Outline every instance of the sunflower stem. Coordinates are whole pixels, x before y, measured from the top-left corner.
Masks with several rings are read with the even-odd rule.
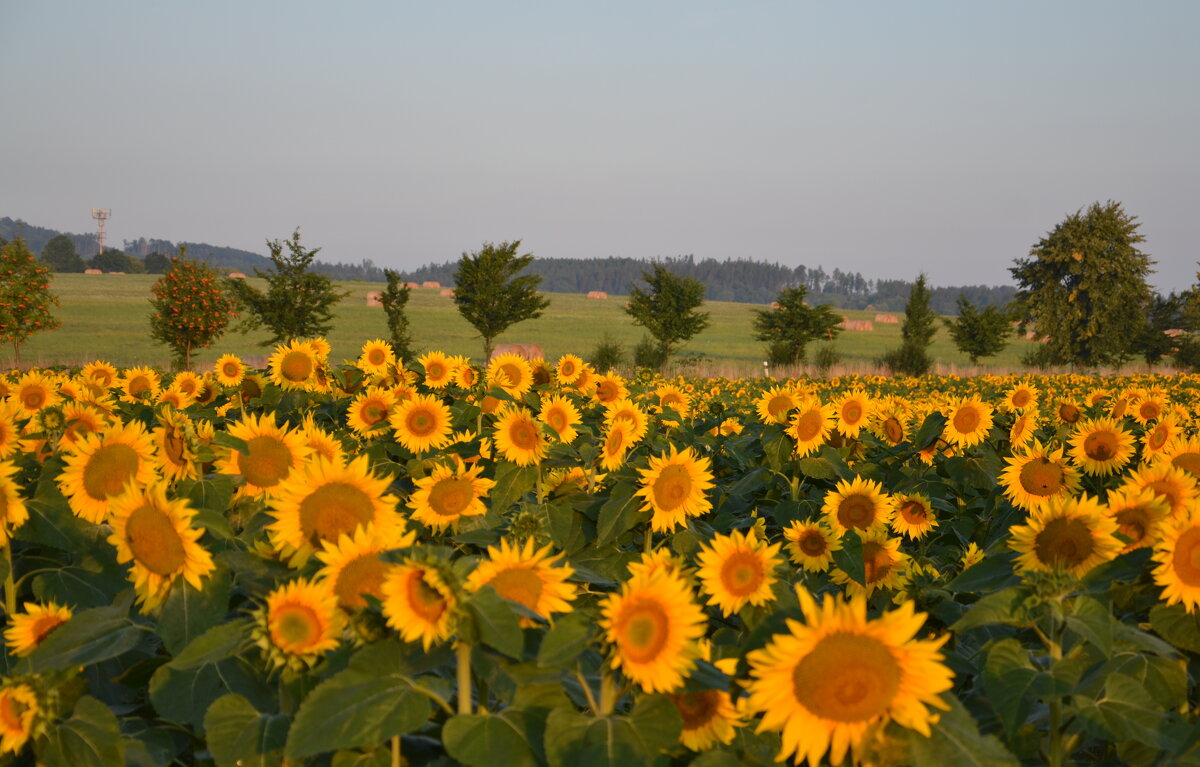
[[[600,716],[600,708],[593,693],[590,685],[582,673],[577,661],[575,672],[576,678],[580,685],[590,708],[596,716]]]
[[[644,554],[648,555],[652,553],[653,535],[653,531],[648,527],[647,527],[644,538]]]
[[[393,736],[391,739],[391,767],[400,767],[402,763],[401,754],[401,744],[399,736]]]
[[[15,563],[12,556],[11,543],[11,539],[4,544],[4,557],[7,568],[4,589],[5,607],[6,615],[10,617],[16,614],[16,588],[14,576]]]
[[[600,697],[600,716],[607,716],[611,715],[615,708],[618,697],[616,687],[613,682],[611,671],[604,671],[601,678]]]
[[[1062,697],[1055,695],[1049,701],[1049,737],[1047,759],[1048,767],[1061,767],[1065,762],[1062,715]],[[1051,610],[1049,616],[1048,649],[1052,665],[1062,659],[1062,627],[1056,610]]]
[[[457,678],[458,714],[472,714],[471,665],[471,645],[460,641],[456,647],[457,661]]]

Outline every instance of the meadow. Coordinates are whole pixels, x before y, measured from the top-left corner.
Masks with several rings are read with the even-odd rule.
[[[51,285],[61,302],[59,330],[33,336],[22,350],[22,361],[33,365],[80,365],[97,358],[121,365],[167,366],[170,357],[165,347],[153,343],[148,336],[149,290],[157,276],[58,274]],[[552,303],[543,317],[516,325],[498,339],[499,343],[538,343],[548,359],[572,352],[585,357],[606,334],[625,346],[628,355],[644,334],[623,311],[624,297],[615,296],[604,300],[590,300],[579,294],[548,294]],[[704,355],[706,371],[732,376],[762,375],[763,345],[752,338],[753,305],[727,302],[707,302],[703,309],[711,313],[711,326],[682,348],[682,353]],[[408,312],[415,337],[423,348],[480,358],[482,347],[473,329],[458,314],[451,298],[440,296],[437,289],[413,289]],[[335,323],[328,337],[335,359],[352,358],[364,340],[387,334],[382,308],[365,306],[367,292],[381,289],[379,283],[343,282],[338,287],[350,293],[337,307]],[[836,372],[867,372],[876,370],[875,361],[886,351],[900,344],[900,326],[875,323],[873,331],[844,331],[835,342],[843,361]],[[1030,342],[1015,338],[1002,353],[975,366],[955,348],[944,328],[940,328],[930,351],[941,372],[1004,372],[1018,369]],[[267,336],[261,332],[242,333],[229,331],[215,346],[199,353],[197,367],[209,366],[221,353],[232,353],[262,361],[272,350],[259,345]],[[873,320],[875,311],[844,311],[850,319]],[[0,349],[0,365],[12,364],[11,349]],[[266,283],[252,279],[260,288]]]

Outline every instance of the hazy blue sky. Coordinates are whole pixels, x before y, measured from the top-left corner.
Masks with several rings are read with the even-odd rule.
[[[0,214],[68,231],[90,231],[92,206],[111,207],[110,236],[208,241],[265,252],[264,238],[286,237],[298,225],[323,258],[404,267],[450,260],[484,242],[520,238],[536,256],[745,257],[908,279],[924,269],[935,284],[1010,282],[1007,267],[1068,213],[1111,197],[1140,217],[1160,288],[1183,288],[1195,280],[1200,204],[1200,2],[695,2],[469,2],[407,3],[0,1]]]

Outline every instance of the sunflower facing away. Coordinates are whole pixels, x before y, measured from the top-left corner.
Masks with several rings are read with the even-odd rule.
[[[192,445],[194,429],[189,418],[184,414],[168,410],[158,414],[158,424],[153,431],[156,461],[158,467],[164,477],[171,481],[183,479],[198,479],[200,475],[196,460],[196,452]]]
[[[21,750],[34,732],[35,726],[35,718],[42,712],[35,691],[26,684],[9,684],[0,689],[0,753],[15,753]]]
[[[878,481],[855,477],[852,481],[840,480],[834,489],[826,493],[822,508],[826,521],[837,534],[842,535],[849,529],[864,531],[881,531],[886,529],[895,511],[893,500]]]
[[[11,539],[12,533],[23,525],[28,519],[28,510],[24,501],[20,487],[16,478],[18,471],[17,466],[13,463],[5,461],[0,461],[0,546],[7,546]]]
[[[556,566],[562,558],[562,554],[553,555],[551,545],[536,549],[534,539],[529,537],[522,546],[503,538],[498,546],[488,546],[488,557],[479,564],[466,581],[467,590],[474,593],[486,585],[492,586],[500,597],[519,603],[544,619],[549,620],[553,614],[570,612],[578,589],[567,581],[574,573],[574,569],[567,565]],[[523,616],[522,623],[530,623]]]
[[[1026,449],[1006,459],[1007,467],[999,474],[998,483],[1004,487],[1004,493],[1015,506],[1027,510],[1037,509],[1045,505],[1052,499],[1070,497],[1079,487],[1078,473],[1064,458],[1062,449],[1050,450],[1035,439]]]
[[[681,451],[671,444],[670,453],[649,458],[649,468],[638,470],[641,475],[640,488],[635,494],[644,498],[641,510],[652,512],[651,527],[654,532],[669,532],[685,524],[688,517],[702,515],[713,507],[705,492],[713,487],[710,458],[698,456],[691,446]]]
[[[419,455],[427,451],[440,448],[448,442],[452,434],[450,409],[437,396],[418,394],[397,405],[388,420],[395,432],[397,441],[414,453]]]
[[[122,493],[131,482],[140,487],[150,482],[155,477],[153,438],[139,422],[118,424],[99,434],[86,435],[78,444],[72,453],[64,455],[65,466],[57,481],[74,514],[97,525],[106,520],[112,498]]]
[[[1010,547],[1019,554],[1016,560],[1018,569],[1029,571],[1064,571],[1079,579],[1094,567],[1117,556],[1125,545],[1115,535],[1117,528],[1116,520],[1104,514],[1104,509],[1095,498],[1084,495],[1079,497],[1053,498],[1046,504],[1032,510],[1025,524],[1010,527]]]
[[[706,604],[717,606],[725,616],[734,616],[747,604],[762,606],[775,599],[771,587],[777,579],[774,571],[783,562],[779,553],[782,543],[769,544],[758,539],[755,530],[747,532],[734,531],[728,535],[717,534],[708,544],[701,547],[697,556],[698,572],[702,590],[710,596]]]
[[[12,654],[18,657],[24,657],[35,649],[56,629],[71,619],[72,609],[50,602],[43,606],[31,601],[24,604],[25,612],[12,615],[9,627],[4,632],[5,641]]]
[[[939,696],[951,688],[953,676],[940,651],[949,634],[937,639],[914,639],[926,619],[924,613],[915,613],[911,601],[873,620],[867,620],[865,598],[855,598],[847,602],[827,596],[818,606],[804,588],[797,591],[806,623],[788,620],[789,633],[775,636],[766,647],[750,653],[749,710],[764,712],[757,731],[775,730],[782,733],[782,748],[777,760],[808,760],[811,767],[816,767],[827,753],[831,764],[841,765],[848,749],[860,750],[871,731],[890,720],[928,736],[937,718],[928,707],[948,708]]]
[[[841,541],[839,536],[825,524],[817,522],[792,521],[783,531],[791,561],[808,572],[826,572],[832,565],[833,560],[832,556],[833,552],[841,549]]]
[[[326,581],[315,581],[297,579],[277,588],[267,596],[265,608],[258,613],[256,639],[270,665],[274,667],[284,667],[294,671],[301,671],[314,665],[328,652],[339,647],[344,620],[331,584]]]
[[[412,518],[438,532],[451,528],[457,529],[461,517],[482,515],[488,512],[483,500],[495,485],[494,481],[481,476],[484,467],[477,464],[467,469],[461,461],[456,460],[455,466],[443,465],[436,466],[430,474],[415,481],[416,487],[406,506],[413,510]]]
[[[353,535],[342,534],[336,542],[322,541],[322,550],[315,555],[324,565],[316,577],[330,584],[340,606],[348,611],[367,607],[366,595],[382,601],[382,585],[390,566],[379,556],[384,552],[412,546],[417,538],[414,532],[405,532],[402,525],[389,526],[382,535],[374,525],[356,528]]]
[[[383,611],[389,626],[398,632],[405,641],[412,642],[420,641],[426,651],[435,643],[448,639],[454,629],[454,611],[457,601],[452,590],[434,567],[407,559],[403,564],[391,568],[383,584]]]
[[[265,496],[276,492],[280,485],[309,454],[302,434],[298,431],[275,425],[273,415],[251,415],[230,425],[227,430],[230,435],[244,441],[248,447],[245,454],[233,449],[217,460],[216,469],[220,473],[243,476],[244,482],[238,493],[243,496]]]
[[[1188,513],[1181,515],[1171,524],[1155,547],[1153,558],[1158,565],[1154,570],[1154,581],[1163,588],[1163,596],[1169,606],[1180,602],[1188,613],[1193,613],[1200,604],[1200,514],[1193,506]]]
[[[833,405],[829,404],[822,405],[817,398],[809,398],[799,405],[793,412],[790,425],[787,432],[796,441],[796,454],[802,457],[817,451],[828,439],[836,422],[836,411]]]
[[[495,427],[494,439],[497,450],[503,459],[521,466],[527,466],[539,464],[546,452],[546,441],[537,422],[529,411],[520,407],[504,407],[501,411]]]
[[[601,604],[602,618],[599,625],[612,647],[611,666],[622,670],[627,677],[647,692],[669,693],[679,688],[694,666],[699,653],[697,642],[704,634],[707,618],[696,603],[691,589],[682,577],[661,569],[646,575],[632,577],[623,583],[620,592],[611,593]]]

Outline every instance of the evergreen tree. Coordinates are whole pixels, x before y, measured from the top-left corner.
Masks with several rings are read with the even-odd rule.
[[[462,254],[453,278],[455,287],[454,300],[461,315],[476,329],[483,340],[485,362],[491,359],[495,338],[515,323],[539,317],[549,305],[549,300],[537,292],[542,278],[533,274],[517,275],[535,260],[532,254],[517,255],[521,240],[497,244],[485,243],[480,251]]]
[[[826,305],[811,307],[805,303],[807,289],[801,286],[783,289],[776,298],[777,308],[766,310],[755,310],[754,328],[756,340],[766,342],[769,361],[775,365],[799,364],[805,360],[805,348],[811,342],[818,339],[832,339],[840,330],[841,317]]]
[[[20,365],[20,346],[35,332],[57,328],[61,324],[50,312],[50,307],[59,305],[58,299],[49,289],[50,269],[38,261],[35,255],[26,245],[23,239],[19,237],[0,248],[0,340],[12,343],[15,365]]]
[[[208,347],[223,334],[231,319],[236,316],[236,303],[221,287],[218,276],[208,265],[185,257],[186,250],[181,247],[181,257],[171,260],[168,270],[151,288],[153,313],[150,317],[151,337],[171,348],[176,368],[191,369],[191,354],[198,349]]]
[[[82,273],[85,268],[85,262],[76,250],[73,240],[65,235],[60,234],[51,238],[42,249],[41,260],[49,266],[55,273]]]
[[[925,375],[933,365],[928,353],[928,348],[932,341],[937,329],[936,324],[937,317],[930,307],[930,291],[926,284],[926,277],[922,273],[911,287],[905,310],[905,319],[901,327],[902,345],[884,355],[882,362],[895,373],[916,376]]]
[[[1047,339],[1030,360],[1036,364],[1063,363],[1091,366],[1121,363],[1137,351],[1137,340],[1146,327],[1145,311],[1153,294],[1146,280],[1154,262],[1136,246],[1146,239],[1138,232],[1139,222],[1123,210],[1121,204],[1110,200],[1073,213],[1033,246],[1027,258],[1017,260],[1011,271],[1019,289],[1013,305],[1023,326],[1031,326],[1039,337]]]
[[[410,360],[418,355],[413,347],[413,339],[406,309],[410,296],[411,290],[396,271],[384,269],[387,285],[381,293],[381,303],[386,317],[390,345],[399,360]]]
[[[980,312],[965,296],[960,294],[958,301],[958,316],[952,320],[947,319],[943,321],[958,349],[969,356],[972,364],[977,364],[980,358],[994,356],[1006,347],[1012,329],[1006,312],[996,307],[989,306]]]
[[[333,307],[349,292],[338,292],[329,276],[317,274],[310,270],[319,248],[309,250],[302,246],[298,228],[290,240],[267,240],[274,269],[265,273],[256,269],[255,274],[268,282],[266,293],[251,286],[244,280],[229,279],[226,284],[246,315],[240,327],[242,331],[265,326],[272,336],[261,345],[268,346],[327,334],[332,325]]]
[[[661,263],[654,263],[650,271],[644,271],[642,277],[648,287],[632,286],[625,312],[633,318],[634,324],[644,327],[658,341],[660,366],[665,368],[674,349],[705,329],[709,323],[709,313],[696,311],[704,302],[705,286],[700,281],[674,273]]]

